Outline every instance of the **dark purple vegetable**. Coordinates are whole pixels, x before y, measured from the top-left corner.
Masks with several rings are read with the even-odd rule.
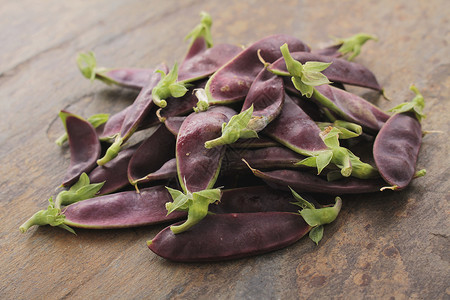
[[[207,83],[205,89],[210,103],[226,103],[239,101],[245,98],[252,83],[263,67],[258,57],[258,50],[265,61],[269,62],[273,62],[281,57],[280,46],[285,43],[289,44],[293,51],[309,51],[309,47],[297,39],[286,35],[274,35],[262,39],[254,43],[216,71],[210,78]]]
[[[316,86],[317,91],[332,102],[338,109],[337,113],[346,120],[360,125],[369,132],[378,132],[390,116],[366,100],[356,95],[334,87],[329,85]],[[319,95],[313,95],[313,99],[320,102]]]
[[[416,97],[409,103],[404,103],[391,110],[395,112],[384,125],[376,137],[373,148],[373,154],[376,165],[382,177],[392,186],[391,189],[400,190],[406,187],[415,175],[416,164],[422,140],[422,129],[420,121],[424,116],[422,112],[424,105],[424,101],[423,97],[417,89],[413,86],[410,88],[416,93]]]
[[[251,187],[245,187],[225,190],[224,189],[219,203],[209,205],[209,211],[213,213],[240,213],[263,212],[277,211],[282,212],[298,212],[299,206],[292,203],[294,200],[291,193],[279,190],[272,189],[267,186],[255,186]]]
[[[80,53],[77,57],[77,64],[82,74],[87,78],[92,80],[97,79],[109,85],[113,84],[129,88],[140,90],[148,81],[154,71],[153,69],[131,68],[118,68],[110,69],[97,67],[96,57],[92,51],[87,53]]]
[[[211,149],[205,149],[204,142],[220,136],[222,124],[228,121],[235,112],[230,108],[219,106],[216,107],[212,107],[208,110],[204,112],[194,113],[190,114],[181,125],[177,138],[176,145],[176,152],[178,176],[180,184],[185,192],[196,192],[211,188],[218,176],[223,156],[226,148],[222,146]]]
[[[284,101],[285,97],[284,84],[282,78],[275,75],[264,68],[257,76],[253,82],[243,103],[241,111],[246,110],[253,106],[252,120],[261,126],[252,126],[249,123],[249,127],[259,132],[268,124],[280,114]]]
[[[114,138],[120,131],[124,120],[129,110],[132,109],[132,105],[128,106],[122,110],[112,115],[105,124],[103,128],[103,130],[99,135],[99,139],[108,141],[109,140],[114,139]]]
[[[128,174],[127,172],[129,163],[131,158],[140,144],[140,143],[133,146],[123,150],[119,153],[115,159],[109,162],[102,166],[98,166],[92,170],[89,174],[89,178],[91,183],[96,183],[105,182],[104,184],[98,193],[99,195],[108,194],[116,191],[129,185]]]
[[[66,225],[74,227],[96,229],[119,228],[134,227],[160,223],[177,220],[187,215],[182,212],[175,212],[167,216],[167,212],[165,208],[165,203],[171,200],[170,194],[163,185],[148,188],[142,189],[139,194],[134,191],[129,191],[100,196],[71,204],[64,209],[65,221]]]
[[[195,262],[214,261],[234,259],[260,254],[283,248],[296,242],[312,228],[297,214],[286,212],[261,212],[259,213],[239,213],[208,215],[196,226],[180,234],[175,235],[168,226],[148,242],[149,249],[159,256],[170,260],[184,262]]]
[[[212,74],[223,65],[242,51],[240,47],[228,44],[219,44],[208,49],[205,48],[204,51],[198,52],[192,56],[187,56],[184,61],[180,66],[179,71],[178,81],[185,82],[193,82],[204,78]]]
[[[271,122],[262,132],[283,145],[300,154],[309,156],[311,153],[328,149],[319,135],[321,131],[314,121],[297,105],[292,101],[290,97],[286,94],[283,108],[278,118]]]
[[[120,148],[125,141],[129,139],[148,114],[153,105],[152,98],[152,90],[158,83],[161,77],[160,73],[155,72],[150,79],[146,86],[141,91],[132,105],[128,108],[121,124],[120,131],[114,136],[115,140],[113,144],[107,149],[105,156],[97,161],[97,164],[102,165],[114,158],[120,150]],[[159,69],[165,69],[163,67]]]
[[[383,187],[384,181],[380,179],[360,179],[352,177],[349,177],[333,181],[328,181],[319,176],[304,171],[296,170],[286,170],[262,171],[252,168],[253,175],[263,179],[266,183],[275,188],[286,190],[290,187],[300,192],[322,193],[332,195],[353,194],[377,192]]]
[[[62,185],[65,186],[70,186],[77,181],[82,173],[91,171],[96,166],[96,161],[99,157],[101,153],[101,148],[95,128],[87,121],[80,117],[63,110],[59,114],[62,119],[68,135],[70,154],[70,165],[64,177]]]
[[[309,61],[314,61],[328,63],[332,64],[322,72],[331,82],[336,82],[358,86],[370,88],[378,91],[382,91],[382,89],[373,73],[361,64],[350,62],[344,59],[330,57],[308,52],[292,52],[291,54],[293,58],[303,64]],[[284,58],[282,57],[267,67],[278,72],[284,72],[286,77],[291,75],[287,70]],[[287,88],[292,91],[296,90],[289,78],[285,78],[285,83]]]
[[[135,186],[140,182],[146,182],[150,178],[152,178],[153,173],[160,169],[164,164],[166,162],[175,157],[175,138],[167,129],[164,125],[160,125],[152,135],[145,140],[142,144],[135,152],[128,165],[128,178],[130,183]]]
[[[268,147],[253,149],[227,149],[221,170],[223,172],[235,172],[239,170],[248,170],[247,165],[242,161],[245,160],[249,164],[257,168],[261,168],[265,169],[272,168],[297,168],[302,166],[295,166],[296,163],[305,158],[305,157],[295,152],[284,147]]]

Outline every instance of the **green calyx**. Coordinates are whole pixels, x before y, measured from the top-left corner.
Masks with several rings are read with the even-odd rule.
[[[104,165],[108,162],[115,158],[117,156],[121,149],[122,143],[123,145],[124,140],[120,135],[116,135],[114,142],[111,145],[106,151],[105,155],[101,158],[97,160],[97,164],[100,166]]]
[[[415,97],[409,102],[403,103],[389,110],[390,111],[396,113],[413,112],[418,121],[421,122],[423,118],[427,117],[426,116],[423,112],[424,106],[425,108],[425,103],[424,98],[418,89],[413,85],[411,85],[409,89],[415,93]]]
[[[316,122],[317,126],[323,131],[330,126],[336,128],[340,131],[340,134],[338,135],[339,139],[348,139],[360,136],[362,133],[362,128],[360,125],[346,121],[342,120],[336,120],[332,123],[328,122]]]
[[[303,96],[310,98],[313,94],[315,86],[331,83],[326,76],[320,72],[324,70],[332,63],[314,62],[307,62],[303,64],[293,58],[290,53],[287,44],[285,44],[280,47],[288,71],[292,77],[292,81],[296,89],[300,91]]]
[[[348,58],[349,61],[353,60],[354,58],[360,54],[362,45],[364,45],[367,41],[371,40],[378,41],[377,37],[369,34],[363,33],[359,33],[351,37],[344,39],[337,39],[336,45],[341,45],[339,49],[337,51],[343,55],[351,54]]]
[[[251,107],[244,111],[236,115],[231,118],[228,123],[223,123],[222,128],[222,136],[212,140],[205,142],[205,148],[209,149],[218,146],[224,145],[231,144],[237,141],[238,139],[243,138],[243,139],[250,138],[258,137],[257,131],[248,128],[249,123],[252,118],[253,108],[253,104]]]
[[[198,37],[203,37],[205,41],[208,48],[211,48],[213,45],[211,31],[212,21],[212,17],[206,12],[202,11],[200,14],[201,18],[201,20],[199,24],[190,32],[188,34],[185,38],[185,40],[191,39],[191,45]]]
[[[186,87],[186,83],[180,82],[177,81],[178,77],[178,65],[176,62],[174,66],[166,75],[164,71],[159,70],[155,71],[161,74],[161,79],[157,85],[152,89],[152,94],[153,102],[158,106],[162,108],[166,107],[167,103],[165,99],[172,97],[177,98],[181,97],[185,95],[188,89]]]
[[[312,227],[309,233],[309,236],[317,245],[322,238],[324,229],[323,225],[328,224],[334,221],[337,217],[341,209],[342,205],[342,201],[340,197],[335,197],[335,204],[332,206],[320,208],[317,208],[302,197],[291,188],[289,187],[296,201],[292,203],[302,208],[299,212],[308,225]]]
[[[317,168],[319,175],[323,169],[331,163],[338,167],[341,171],[339,176],[334,172],[330,172],[329,180],[333,180],[342,177],[347,177],[351,176],[363,179],[373,178],[378,177],[378,171],[369,164],[363,162],[348,149],[339,145],[339,136],[342,132],[338,129],[333,127],[329,127],[322,132],[321,133],[321,137],[328,149],[312,153],[311,156],[300,161],[295,165],[303,165]]]
[[[221,196],[221,192],[219,188],[215,189],[208,189],[201,191],[192,193],[188,192],[185,194],[178,190],[166,187],[172,197],[173,201],[166,203],[166,208],[169,214],[175,211],[187,211],[188,215],[187,220],[183,223],[179,225],[175,225],[170,227],[174,234],[178,234],[187,230],[202,220],[208,213],[208,208],[210,204],[220,200]]]
[[[65,217],[61,209],[61,205],[67,205],[94,197],[96,193],[100,190],[104,183],[91,184],[87,175],[83,173],[77,183],[74,184],[69,190],[61,191],[57,196],[54,203],[52,196],[49,200],[49,204],[46,210],[41,210],[37,212],[23,224],[18,229],[24,234],[30,227],[35,226],[49,225],[63,228],[74,234],[76,234],[74,230],[65,224]]]
[[[85,53],[79,53],[76,59],[77,65],[79,69],[84,76],[92,81],[96,79],[100,80],[109,85],[114,84],[119,84],[119,83],[106,75],[109,69],[97,67],[96,59],[94,53],[92,51]]]
[[[87,121],[95,128],[96,128],[107,122],[108,118],[109,118],[109,114],[95,114],[88,118]],[[58,138],[55,142],[58,146],[62,146],[68,139],[68,137],[67,132],[66,132]],[[60,115],[65,127],[65,122],[66,116],[62,116],[60,113]]]
[[[69,205],[73,203],[88,199],[93,198],[103,186],[105,182],[91,184],[88,176],[86,173],[82,173],[78,181],[67,190],[61,191],[57,196],[55,202],[55,207],[58,208]]]

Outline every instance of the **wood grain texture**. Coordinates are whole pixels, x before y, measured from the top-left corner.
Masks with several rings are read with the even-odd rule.
[[[0,7],[0,111],[2,115],[0,122],[0,251],[0,299],[251,299],[446,299],[450,298],[449,233],[449,142],[445,134],[429,134],[424,137],[417,167],[427,169],[428,175],[412,182],[411,186],[402,192],[346,197],[340,217],[326,228],[323,240],[318,247],[306,238],[283,250],[256,257],[215,264],[176,264],[161,259],[148,250],[145,242],[154,236],[163,226],[101,231],[77,230],[78,236],[48,226],[32,229],[26,234],[20,234],[18,228],[22,222],[39,209],[45,208],[47,199],[54,194],[70,161],[67,147],[61,149],[52,142],[63,131],[57,114],[62,107],[86,117],[99,112],[116,112],[132,101],[137,93],[87,81],[80,74],[74,62],[77,52],[94,50],[101,66],[153,67],[163,60],[170,65],[182,58],[186,47],[184,36],[198,22],[201,9],[207,11],[214,17],[213,37],[216,42],[247,44],[272,33],[291,34],[305,41],[312,47],[320,47],[332,36],[345,37],[363,31],[378,35],[379,42],[369,42],[356,60],[373,70],[392,102],[385,101],[373,92],[358,88],[350,89],[385,109],[413,98],[408,86],[413,82],[425,96],[427,117],[422,124],[425,130],[450,131],[448,100],[450,90],[449,25],[450,7],[445,0],[421,1],[417,0],[345,1],[228,1],[224,6],[222,1],[148,1],[128,0],[90,1],[1,1]]]

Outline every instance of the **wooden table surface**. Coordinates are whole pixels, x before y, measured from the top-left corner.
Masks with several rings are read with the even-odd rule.
[[[4,1],[0,5],[0,178],[1,258],[0,299],[294,299],[450,299],[449,238],[449,124],[450,64],[449,5],[447,0],[313,1],[201,1],[158,1],[114,0],[82,1],[32,0]],[[48,198],[54,194],[69,163],[68,147],[59,148],[53,142],[63,129],[57,115],[63,107],[86,117],[99,112],[115,113],[133,101],[137,93],[87,81],[74,65],[77,52],[94,50],[101,66],[153,67],[164,60],[170,65],[183,56],[187,46],[184,37],[198,21],[201,10],[209,11],[214,21],[212,32],[214,41],[237,44],[248,44],[270,34],[287,33],[299,38],[316,48],[330,41],[331,36],[346,37],[362,31],[379,36],[379,42],[368,42],[356,60],[372,70],[392,101],[387,102],[373,92],[362,89],[352,90],[385,109],[411,99],[410,84],[415,83],[426,99],[424,129],[443,131],[425,135],[417,168],[426,168],[429,173],[402,192],[346,197],[339,219],[326,227],[324,238],[318,247],[306,238],[285,249],[261,256],[220,263],[190,264],[172,263],[154,255],[146,246],[146,241],[154,236],[163,226],[101,231],[77,230],[77,236],[51,226],[35,227],[25,234],[19,233],[18,226],[36,211],[46,207]]]

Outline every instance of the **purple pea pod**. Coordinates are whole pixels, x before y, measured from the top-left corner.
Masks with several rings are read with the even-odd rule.
[[[411,86],[411,90],[417,94],[411,102],[401,104],[392,110],[396,113],[388,119],[376,137],[373,148],[373,154],[376,165],[381,175],[392,187],[386,187],[395,190],[400,190],[405,188],[410,182],[415,175],[416,165],[422,139],[422,133],[421,120],[424,116],[422,111],[425,104],[422,96],[415,86]]]
[[[164,164],[166,162],[175,157],[175,137],[168,131],[164,125],[161,125],[150,137],[148,137],[136,151],[129,162],[128,169],[128,176],[129,182],[137,188],[137,184],[140,182],[147,182],[150,178],[154,180],[154,172],[158,171]]]
[[[311,227],[297,214],[286,212],[262,212],[258,213],[239,213],[208,215],[202,220],[201,225],[192,228],[188,231],[176,235],[167,227],[152,239],[148,244],[149,249],[159,256],[173,261],[186,262],[200,262],[230,260],[264,253],[280,249],[293,244],[310,231]]]
[[[233,109],[222,106],[216,106],[202,112],[196,112],[189,115],[182,124],[177,137],[176,146],[177,171],[180,184],[184,193],[180,191],[170,188],[168,188],[174,202],[167,203],[166,207],[169,214],[176,210],[188,211],[188,218],[183,224],[172,226],[171,229],[174,233],[180,233],[190,228],[196,224],[207,215],[209,205],[220,199],[221,195],[220,189],[212,189],[218,177],[225,150],[224,146],[216,147],[212,149],[205,149],[204,145],[205,141],[220,135],[222,124],[227,122],[236,113]]]
[[[77,181],[82,173],[91,171],[96,166],[96,161],[99,157],[101,152],[101,147],[95,128],[85,119],[63,110],[58,114],[62,120],[67,132],[69,142],[70,154],[70,165],[64,177],[62,185],[65,186],[70,186]]]
[[[234,173],[241,170],[249,170],[243,160],[256,168],[270,169],[277,168],[295,168],[302,167],[295,164],[302,160],[306,157],[284,147],[268,147],[256,149],[227,149],[223,162],[221,173]]]
[[[65,207],[64,212],[65,219],[64,223],[69,226],[73,227],[95,229],[122,228],[143,226],[167,222],[177,220],[183,218],[186,214],[182,212],[177,212],[168,216],[165,207],[165,203],[171,200],[170,194],[164,186],[157,186],[143,189],[138,194],[134,191],[128,191],[101,196],[74,203]]]
[[[286,190],[290,187],[300,192],[321,193],[333,195],[350,194],[368,193],[380,191],[380,188],[384,186],[384,181],[380,179],[362,179],[351,177],[349,177],[333,181],[328,181],[319,176],[303,171],[290,169],[269,171],[262,171],[252,168],[251,169],[254,175],[264,180],[270,187]]]
[[[206,78],[217,70],[223,65],[240,53],[243,50],[238,46],[227,44],[218,44],[196,55],[187,57],[180,66],[179,71],[178,81],[183,82],[191,82]]]
[[[348,61],[343,59],[330,57],[308,52],[293,52],[291,54],[293,58],[303,64],[309,61],[313,61],[327,63],[331,63],[331,65],[322,72],[330,81],[335,82],[370,88],[381,92],[383,91],[374,74],[368,69],[360,64]],[[292,76],[287,70],[284,58],[280,58],[272,64],[266,67],[280,75],[285,74],[284,76]],[[297,91],[290,80],[285,80],[286,88],[292,91]]]
[[[325,106],[346,120],[360,125],[369,132],[377,133],[389,118],[389,115],[361,97],[329,85],[321,85],[316,87],[317,93],[313,93],[313,99],[317,101],[321,105]]]
[[[181,234],[175,235],[168,227],[164,229],[151,240],[147,242],[149,249],[158,255],[169,260],[185,262],[200,262],[236,259],[265,253],[286,247],[296,242],[310,231],[310,238],[317,243],[323,236],[323,225],[333,222],[339,213],[342,203],[341,198],[336,198],[336,204],[332,207],[317,208],[295,193],[295,198],[300,198],[298,202],[303,209],[300,213],[279,212],[230,213],[209,215],[202,220],[200,224]]]
[[[327,150],[328,148],[320,137],[321,130],[311,118],[297,105],[292,101],[290,97],[286,94],[283,108],[278,118],[271,122],[262,132],[278,142],[284,145],[290,149],[300,154],[310,156],[312,153],[323,150]]]
[[[97,164],[102,165],[106,163],[115,157],[116,157],[123,143],[131,137],[148,114],[153,105],[152,98],[152,90],[157,85],[161,77],[161,73],[155,72],[150,79],[146,86],[141,91],[132,105],[128,108],[122,122],[121,123],[120,130],[115,136],[114,142],[107,150],[105,156],[97,161]],[[118,118],[118,120],[122,118]]]
[[[130,185],[128,178],[127,173],[129,163],[131,158],[141,143],[139,143],[121,151],[114,160],[111,161],[102,166],[98,166],[93,169],[88,175],[91,183],[99,183],[104,182],[102,188],[98,191],[97,195],[102,195],[111,193],[119,190]]]
[[[209,211],[216,214],[231,213],[273,212],[275,211],[282,212],[298,212],[299,208],[297,205],[293,204],[292,194],[288,192],[273,189],[266,186],[255,186],[251,187],[245,187],[225,190],[224,189],[219,203],[210,205]]]
[[[176,152],[178,175],[180,184],[185,192],[195,192],[207,189],[212,188],[217,178],[225,151],[225,147],[218,147],[211,149],[205,149],[204,142],[220,135],[221,128],[223,123],[228,121],[236,112],[230,108],[221,106],[211,108],[205,112],[193,113],[188,116],[182,124],[177,137],[176,146]]]
[[[236,102],[245,98],[252,83],[263,67],[258,57],[258,52],[263,59],[268,62],[273,62],[281,57],[280,46],[285,43],[289,44],[293,51],[309,51],[309,47],[299,40],[290,36],[284,35],[273,35],[262,39],[254,43],[216,71],[210,78],[207,83],[205,88],[208,99],[211,104]]]
[[[378,41],[377,37],[369,34],[363,33],[359,33],[351,37],[343,39],[336,39],[336,42],[332,45],[322,49],[316,49],[311,52],[321,55],[336,57],[340,57],[349,54],[348,60],[351,60],[360,54],[361,48],[367,41],[372,40]]]
[[[110,85],[114,84],[120,86],[140,90],[148,82],[154,71],[153,69],[133,68],[118,68],[110,69],[98,67],[95,56],[93,52],[89,52],[87,53],[80,53],[77,57],[77,64],[81,72],[84,76],[92,81],[96,79]]]

